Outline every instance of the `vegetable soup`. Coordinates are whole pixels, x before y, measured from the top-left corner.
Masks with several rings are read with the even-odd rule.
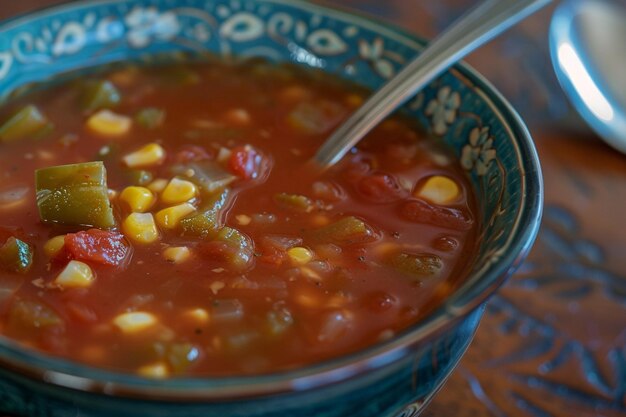
[[[201,63],[181,63],[151,67],[126,66],[54,84],[21,96],[0,109],[0,333],[29,347],[94,366],[157,378],[185,375],[244,375],[282,371],[347,354],[389,338],[418,321],[441,302],[465,277],[476,245],[477,229],[474,198],[467,178],[453,155],[419,130],[409,118],[398,114],[382,123],[339,163],[321,174],[307,169],[307,163],[328,134],[365,99],[368,91],[320,71],[253,60],[235,62],[212,60]]]

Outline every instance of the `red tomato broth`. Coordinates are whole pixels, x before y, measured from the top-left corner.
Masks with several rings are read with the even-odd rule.
[[[76,87],[69,82],[21,97],[0,111],[0,122],[25,104],[35,104],[55,128],[43,138],[0,143],[0,191],[19,185],[32,188],[20,209],[0,209],[0,229],[12,230],[18,224],[24,240],[34,248],[34,262],[26,275],[0,272],[0,283],[20,277],[21,285],[4,300],[0,297],[0,328],[3,334],[37,349],[99,367],[131,372],[155,363],[164,363],[169,375],[232,375],[264,373],[290,369],[363,349],[408,327],[430,312],[460,283],[467,272],[476,246],[475,200],[464,172],[442,146],[419,132],[406,117],[397,116],[383,123],[337,166],[312,179],[303,167],[332,129],[354,108],[355,98],[366,96],[365,90],[321,73],[288,66],[274,66],[262,62],[238,64],[218,62],[139,69],[128,67],[98,76],[114,82],[123,100],[112,111],[131,116],[146,106],[164,110],[164,123],[151,130],[134,123],[127,134],[108,138],[84,126],[90,114],[79,110]],[[68,260],[51,261],[42,248],[50,237],[90,229],[41,223],[35,199],[33,172],[41,167],[93,161],[106,145],[111,151],[103,157],[109,189],[119,192],[131,184],[121,158],[148,143],[160,143],[167,155],[163,164],[148,168],[155,178],[172,179],[171,166],[176,163],[217,159],[221,148],[235,149],[235,157],[219,163],[238,178],[231,186],[234,197],[224,213],[225,224],[244,233],[252,243],[252,262],[241,271],[224,267],[223,250],[208,239],[180,235],[180,229],[159,230],[159,241],[141,245],[128,239],[129,257],[119,267],[85,260],[96,276],[91,287],[61,289],[50,285]],[[433,175],[445,175],[459,186],[460,196],[445,207],[463,214],[465,222],[427,224],[404,216],[403,206],[415,200],[414,187]],[[435,276],[416,279],[385,261],[384,245],[415,253],[427,253],[441,257],[442,270]],[[372,229],[373,242],[328,244],[315,237],[316,230],[350,215],[362,220]],[[153,313],[159,323],[135,334],[124,334],[111,323],[118,314],[135,310]],[[14,310],[26,302],[38,303],[58,316],[59,324],[43,326],[30,325]],[[302,267],[294,264],[281,246],[285,237],[301,239],[297,245],[312,250],[315,259]],[[276,202],[279,192],[307,196],[313,209],[293,210]],[[179,265],[164,260],[163,251],[167,245],[190,247],[192,257]],[[116,233],[130,209],[116,198],[111,199],[117,222]],[[195,323],[184,313],[201,307],[209,312],[208,323]],[[310,114],[315,123],[299,126],[292,117],[299,105],[301,114]],[[321,113],[316,115],[301,103],[320,103]],[[148,211],[155,212],[168,205],[158,202]]]

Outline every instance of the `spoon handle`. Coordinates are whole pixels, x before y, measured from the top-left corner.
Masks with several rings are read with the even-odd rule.
[[[415,58],[373,95],[343,123],[334,131],[317,152],[313,159],[314,163],[323,168],[329,167],[337,162],[372,129],[383,119],[405,102],[444,71],[472,51],[550,2],[550,0],[485,0],[462,17],[436,38]]]

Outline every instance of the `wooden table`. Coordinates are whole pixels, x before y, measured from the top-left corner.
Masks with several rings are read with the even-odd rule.
[[[547,8],[467,59],[506,95],[520,111],[530,126],[542,161],[545,183],[545,215],[539,238],[528,260],[513,278],[490,302],[476,338],[458,368],[424,414],[428,417],[549,417],[626,416],[626,157],[611,149],[587,129],[573,113],[555,80],[547,53],[547,29],[552,10]],[[413,32],[429,37],[437,33],[475,1],[461,0],[334,0],[337,4],[362,10],[399,24]],[[55,3],[60,0],[1,0],[0,18]]]

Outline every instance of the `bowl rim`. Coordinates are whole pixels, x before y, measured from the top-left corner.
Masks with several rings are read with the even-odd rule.
[[[487,273],[473,271],[464,283],[444,302],[423,319],[404,330],[388,341],[378,343],[356,352],[292,370],[253,376],[188,377],[159,380],[148,379],[126,373],[109,371],[26,349],[12,340],[0,334],[0,366],[22,375],[69,389],[115,396],[148,400],[157,398],[161,401],[206,401],[217,402],[248,399],[271,395],[294,393],[325,387],[350,380],[371,371],[379,370],[398,362],[419,347],[457,325],[492,296],[521,263],[532,247],[540,226],[543,204],[543,182],[538,155],[529,131],[517,112],[494,86],[463,60],[447,70],[469,81],[476,89],[508,131],[509,136],[516,138],[517,158],[524,169],[521,177],[522,195],[509,250],[492,265],[492,270]],[[312,12],[319,11],[338,19],[357,19],[376,31],[392,37],[412,49],[420,52],[426,43],[424,39],[392,23],[356,10],[326,3],[313,3],[303,0],[254,0],[259,3],[284,4]],[[89,8],[100,3],[122,3],[135,0],[70,0],[65,2],[22,14],[0,21],[0,31],[59,12]]]

